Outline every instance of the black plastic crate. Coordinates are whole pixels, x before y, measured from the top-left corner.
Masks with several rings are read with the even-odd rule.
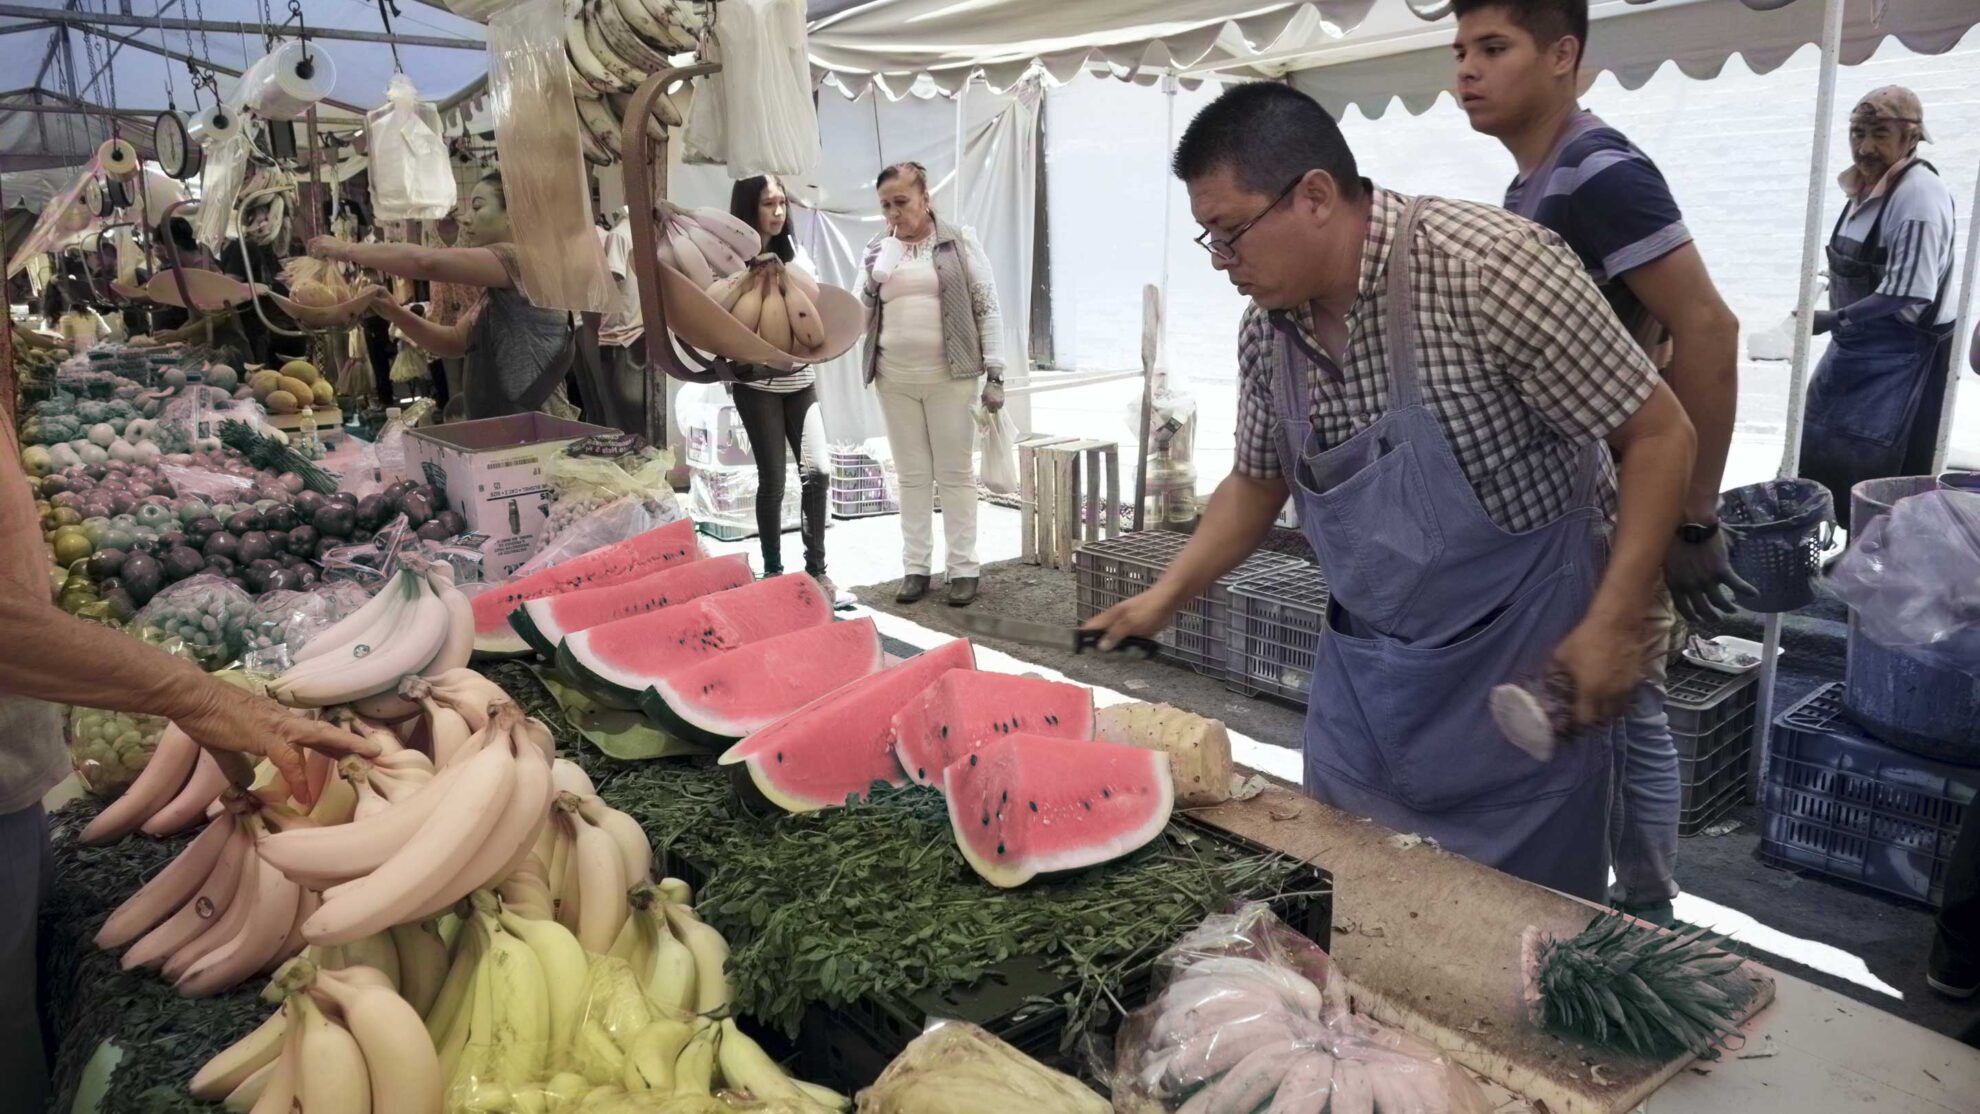
[[[1330,599],[1326,578],[1317,566],[1303,562],[1267,570],[1245,578],[1231,588],[1226,687],[1247,696],[1269,695],[1306,705],[1313,664]]]
[[[1962,820],[1980,788],[1980,767],[1956,765],[1903,751],[1871,738],[1845,716],[1841,682],[1821,687],[1777,717],[1765,790],[1765,831],[1759,848],[1763,859],[1776,864],[1803,868],[1934,905],[1941,901],[1947,864]]]
[[[1682,664],[1672,667],[1668,675],[1666,709],[1679,759],[1681,798],[1678,835],[1691,837],[1721,818],[1740,802],[1756,726],[1757,673],[1733,675]]]
[[[1075,553],[1076,621],[1083,621],[1151,587],[1188,541],[1187,534],[1157,530],[1136,532],[1085,544]],[[1168,652],[1163,656],[1212,677],[1224,677],[1227,669],[1230,590],[1235,583],[1265,571],[1301,564],[1297,559],[1280,553],[1257,552],[1177,611],[1174,621],[1156,639]]]

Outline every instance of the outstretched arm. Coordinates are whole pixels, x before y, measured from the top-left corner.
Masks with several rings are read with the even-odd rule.
[[[471,247],[434,248],[402,243],[353,243],[326,236],[317,236],[308,243],[308,252],[312,257],[345,262],[402,278],[489,288],[510,288],[514,285],[496,254],[487,248]]]

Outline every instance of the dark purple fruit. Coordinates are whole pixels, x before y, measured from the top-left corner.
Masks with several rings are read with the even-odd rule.
[[[248,566],[240,572],[239,576],[244,580],[249,591],[258,595],[269,590],[270,586],[270,578],[273,568],[257,566]]]
[[[406,516],[409,525],[416,528],[433,518],[433,511],[430,498],[416,491],[406,494],[400,501],[400,512]]]
[[[362,497],[358,502],[356,508],[356,520],[359,527],[376,532],[393,514],[392,504],[383,496],[374,494]]]
[[[239,559],[251,564],[259,560],[271,557],[274,552],[274,547],[268,534],[258,530],[251,530],[239,536],[238,553]]]
[[[296,512],[300,518],[306,519],[327,502],[326,497],[320,493],[313,490],[305,490],[296,494],[293,500]]]
[[[271,533],[288,531],[296,526],[300,520],[294,507],[286,503],[280,503],[262,512],[263,528]]]
[[[117,575],[126,559],[125,551],[115,549],[102,549],[93,553],[89,559],[88,570],[92,578],[101,581]]]
[[[164,586],[164,572],[159,561],[147,554],[133,552],[126,560],[119,577],[122,582],[123,590],[129,593],[134,602],[141,608]]]
[[[254,595],[254,590],[248,582],[243,576],[237,574],[228,577],[227,580],[232,584],[239,588],[244,592]]]
[[[321,507],[312,515],[312,524],[318,533],[326,537],[350,537],[357,526],[355,504],[347,505],[332,502]]]
[[[195,519],[185,527],[185,532],[189,537],[196,538],[202,543],[206,537],[219,532],[224,528],[220,520],[212,516],[203,516]]]
[[[262,529],[262,523],[260,514],[252,510],[244,510],[235,514],[226,520],[225,526],[226,530],[237,535]]]
[[[320,536],[313,526],[306,524],[301,524],[290,530],[287,535],[287,548],[290,553],[300,557],[314,557],[317,552],[317,545]]]
[[[320,561],[326,554],[347,544],[344,540],[335,538],[321,537],[315,543],[313,556]]]
[[[372,531],[362,529],[358,529],[352,532],[350,540],[352,544],[363,544],[371,542],[375,536]]]
[[[267,591],[286,590],[295,590],[299,585],[299,576],[293,571],[286,568],[277,568],[267,573]]]
[[[307,590],[317,585],[320,581],[319,575],[314,569],[307,566],[298,566],[292,569],[297,579],[297,589],[302,590]]]
[[[236,572],[238,567],[235,561],[227,557],[218,554],[205,557],[204,562],[206,570],[224,577],[232,576]]]
[[[328,502],[339,503],[355,508],[358,502],[358,498],[354,493],[346,491],[339,491],[328,496]]]
[[[119,622],[127,623],[134,618],[138,608],[134,599],[128,590],[121,588],[104,591],[100,596],[109,608],[110,614]]]
[[[444,527],[449,538],[467,532],[467,526],[462,515],[454,510],[440,510],[433,519]]]
[[[202,548],[203,553],[208,556],[218,555],[233,559],[238,557],[238,538],[232,533],[223,530],[213,534],[207,538]]]
[[[415,532],[417,537],[423,540],[438,542],[444,542],[452,536],[438,520],[433,520],[420,525]]]
[[[182,580],[197,574],[205,568],[205,560],[200,552],[186,546],[177,546],[166,550],[160,560],[166,575],[172,581]]]

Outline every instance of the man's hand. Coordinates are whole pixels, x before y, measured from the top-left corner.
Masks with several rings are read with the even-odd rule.
[[[1002,409],[1004,404],[1004,389],[1002,383],[994,380],[987,380],[981,396],[982,405],[987,411],[994,414]]]
[[[1135,595],[1082,623],[1081,629],[1104,631],[1099,649],[1110,652],[1125,638],[1135,636],[1153,638],[1170,623],[1178,606],[1167,592],[1158,586]]]
[[[1555,647],[1550,664],[1573,679],[1575,689],[1574,724],[1577,728],[1594,726],[1614,720],[1624,713],[1630,693],[1643,677],[1644,641],[1641,617],[1621,622],[1591,613]]]
[[[1708,626],[1740,611],[1734,597],[1735,592],[1753,593],[1753,589],[1732,570],[1729,559],[1729,541],[1723,528],[1702,543],[1692,544],[1681,538],[1674,539],[1666,560],[1666,578],[1677,611],[1687,622]]]
[[[310,239],[307,244],[307,254],[313,258],[336,261],[345,258],[346,251],[351,245],[347,242],[334,236],[318,235]]]
[[[306,747],[334,757],[352,754],[368,757],[377,755],[377,745],[331,725],[296,714],[274,702],[214,679],[210,691],[201,694],[194,712],[180,712],[173,721],[193,739],[222,758],[231,753],[251,759],[266,757],[274,764],[299,804],[310,805],[302,750]]]

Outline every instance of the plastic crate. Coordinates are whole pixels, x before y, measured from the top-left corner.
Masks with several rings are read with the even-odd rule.
[[[891,466],[864,452],[832,449],[830,454],[829,508],[833,517],[847,519],[899,513],[897,485]]]
[[[1765,791],[1765,831],[1759,848],[1763,859],[1776,864],[1803,868],[1935,905],[1942,899],[1946,868],[1961,823],[1980,786],[1980,767],[1955,765],[1891,747],[1862,732],[1844,715],[1843,684],[1833,683],[1819,689],[1777,717]]]
[[[1226,687],[1245,696],[1269,695],[1306,705],[1312,668],[1329,601],[1329,589],[1319,567],[1303,562],[1268,570],[1241,580],[1231,588]]]
[[[1674,666],[1668,675],[1666,709],[1679,758],[1681,797],[1678,831],[1680,836],[1692,836],[1723,817],[1741,800],[1756,724],[1757,673],[1730,675],[1687,665]]]
[[[1188,535],[1167,531],[1143,531],[1085,544],[1074,555],[1077,621],[1081,622],[1149,588],[1188,541]],[[1231,586],[1264,571],[1298,565],[1300,561],[1280,553],[1256,552],[1230,573],[1219,579],[1208,591],[1179,609],[1172,624],[1159,635],[1157,641],[1168,651],[1165,656],[1212,677],[1226,676]]]

